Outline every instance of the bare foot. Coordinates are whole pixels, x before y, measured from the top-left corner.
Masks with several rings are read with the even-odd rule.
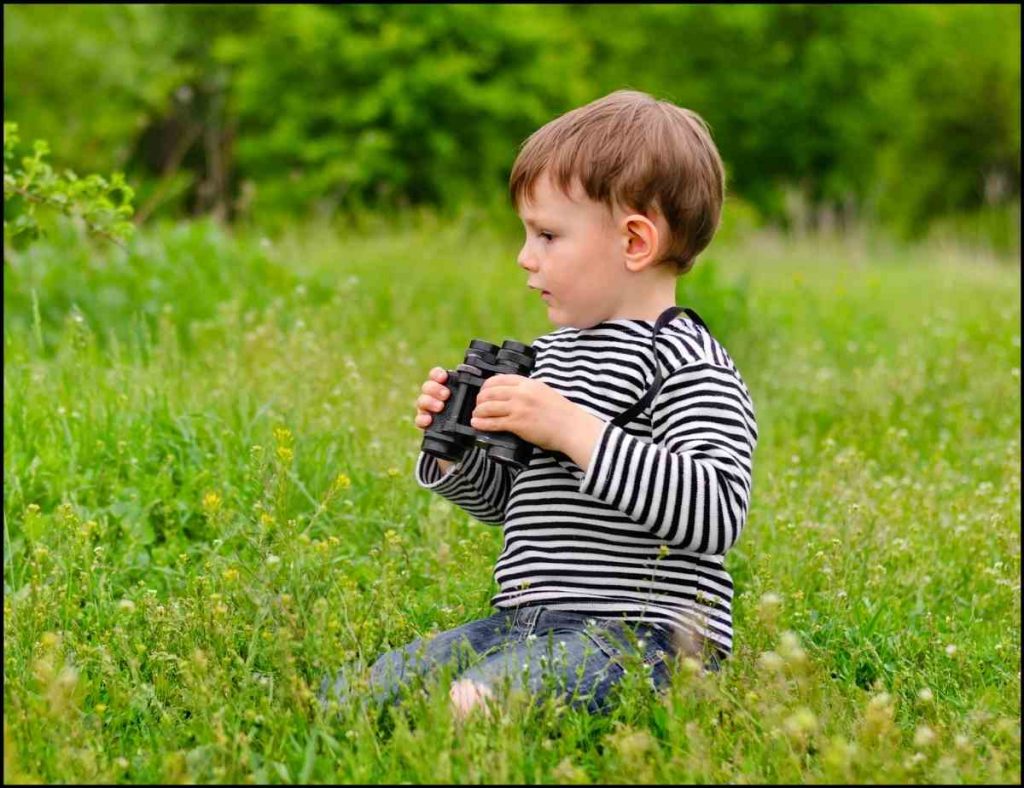
[[[481,708],[486,716],[490,717],[490,711],[485,701],[493,699],[494,695],[488,687],[468,679],[463,679],[453,683],[449,692],[453,715],[456,719],[461,721],[467,718],[474,709]]]

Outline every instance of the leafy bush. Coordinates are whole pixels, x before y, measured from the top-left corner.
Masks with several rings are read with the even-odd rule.
[[[4,240],[21,249],[44,232],[45,218],[36,213],[38,208],[53,209],[64,215],[79,217],[90,232],[119,244],[132,233],[134,227],[130,221],[133,211],[131,203],[134,193],[121,173],[114,173],[109,180],[96,173],[80,179],[71,169],[58,174],[45,159],[49,152],[49,144],[43,140],[35,140],[32,156],[18,157],[17,123],[4,122]]]

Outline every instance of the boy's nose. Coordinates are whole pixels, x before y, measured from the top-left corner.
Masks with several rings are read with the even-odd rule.
[[[518,265],[528,271],[536,271],[537,267],[535,262],[531,256],[527,252],[525,245],[517,257],[517,261]]]

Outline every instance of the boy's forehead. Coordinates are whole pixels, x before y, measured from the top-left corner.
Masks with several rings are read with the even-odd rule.
[[[533,193],[524,199],[517,207],[517,212],[525,224],[530,225],[539,224],[559,218],[565,218],[580,211],[584,206],[579,200],[577,195],[566,194],[548,179],[542,177],[534,184]]]

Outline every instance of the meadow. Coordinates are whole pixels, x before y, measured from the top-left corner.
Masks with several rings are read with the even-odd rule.
[[[458,365],[470,338],[530,340],[552,328],[515,262],[519,236],[469,213],[452,220],[401,217],[343,227],[308,224],[271,239],[250,228],[231,233],[208,221],[147,227],[124,251],[59,226],[50,238],[4,259],[4,782],[333,783],[469,782],[1020,783],[1020,264],[946,243],[901,247],[862,236],[789,238],[768,231],[724,232],[679,285],[679,304],[696,308],[732,354],[753,396],[760,432],[749,521],[726,563],[735,581],[736,652],[720,674],[702,675],[680,662],[665,695],[654,695],[634,670],[607,717],[511,697],[493,717],[453,721],[444,688],[429,687],[399,710],[320,709],[315,697],[321,678],[345,664],[368,664],[389,648],[490,614],[491,570],[503,536],[416,485],[412,471],[422,435],[413,425],[415,399],[429,367]]]

